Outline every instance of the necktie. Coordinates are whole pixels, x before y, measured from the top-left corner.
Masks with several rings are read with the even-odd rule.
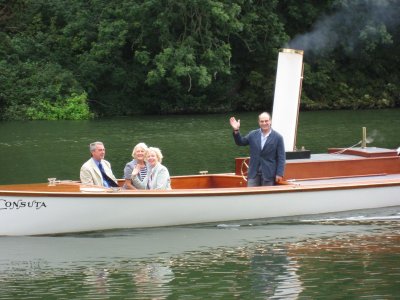
[[[101,162],[100,162],[98,166],[102,175],[103,179],[103,185],[106,187],[118,187],[118,185],[106,174],[102,165]]]

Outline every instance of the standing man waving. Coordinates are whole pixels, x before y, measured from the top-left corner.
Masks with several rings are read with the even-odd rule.
[[[284,176],[284,172],[286,157],[283,138],[280,134],[271,128],[271,117],[269,113],[263,112],[258,116],[259,129],[252,130],[245,136],[241,136],[239,129],[240,129],[240,120],[236,120],[234,116],[230,118],[230,124],[233,129],[233,136],[236,144],[240,146],[250,146],[250,161],[248,173],[248,187],[261,186],[270,186],[280,182]]]

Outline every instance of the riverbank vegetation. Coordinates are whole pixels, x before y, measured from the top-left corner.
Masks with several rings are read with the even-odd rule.
[[[203,113],[212,112],[270,110],[272,105],[278,52],[282,48],[304,49],[304,75],[301,109],[354,109],[400,107],[400,76],[398,71],[400,47],[400,8],[395,0],[378,1],[362,0],[323,0],[319,1],[271,0],[266,1],[232,0],[185,0],[113,0],[68,0],[2,0],[0,4],[0,119],[86,119],[95,116],[116,116],[140,114]]]

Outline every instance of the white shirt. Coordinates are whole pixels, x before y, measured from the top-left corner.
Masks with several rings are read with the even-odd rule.
[[[265,136],[261,130],[260,128],[261,134],[261,148],[262,150],[268,138],[272,131],[272,128]]]

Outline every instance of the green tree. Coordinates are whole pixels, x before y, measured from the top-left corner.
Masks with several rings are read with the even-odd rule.
[[[273,98],[278,50],[284,47],[304,49],[305,66],[302,107],[306,109],[376,108],[400,106],[400,78],[397,70],[400,32],[400,8],[395,0],[378,1],[348,0],[299,1],[291,0],[114,0],[70,0],[66,6],[64,0],[2,0],[0,4],[0,119],[45,118],[55,118],[75,118],[75,114],[63,114],[73,102],[83,109],[79,115],[83,118],[93,116],[83,112],[86,106],[97,115],[127,115],[142,113],[218,112],[236,110],[270,110]],[[78,96],[83,102],[70,101]],[[39,114],[39,108],[47,112]]]

